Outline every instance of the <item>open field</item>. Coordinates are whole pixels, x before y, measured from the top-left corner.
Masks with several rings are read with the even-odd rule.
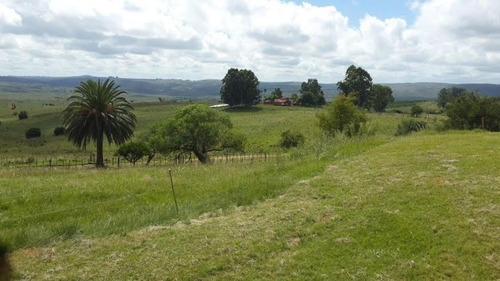
[[[0,240],[10,245],[16,280],[142,279],[155,280],[229,279],[233,280],[264,279],[320,280],[353,279],[461,279],[500,279],[499,237],[500,221],[500,135],[478,131],[437,133],[431,130],[403,137],[393,137],[398,124],[409,117],[404,114],[370,113],[365,135],[352,139],[340,135],[335,138],[325,138],[317,128],[315,115],[321,110],[316,108],[261,106],[252,109],[227,110],[236,130],[247,136],[246,152],[251,153],[268,153],[274,156],[266,161],[253,161],[177,166],[172,163],[148,167],[142,165],[96,170],[85,166],[75,169],[53,168],[0,168]],[[52,130],[60,124],[60,114],[64,103],[47,108],[34,102],[28,120],[18,120],[8,108],[0,112],[0,159],[87,159],[94,149],[92,145],[83,153],[62,137],[52,137]],[[137,103],[135,113],[138,119],[136,135],[144,134],[151,124],[172,116],[185,103]],[[285,152],[277,146],[281,133],[289,128],[305,134],[306,142],[302,147]],[[40,127],[45,135],[38,140],[25,140],[24,131],[30,127]],[[180,209],[176,213],[167,168],[171,168]],[[426,121],[432,129],[444,118],[438,114],[417,118]],[[117,146],[105,146],[106,158],[114,154]],[[410,108],[411,104],[398,104],[400,109]],[[421,106],[432,108],[432,103],[420,102]]]
[[[64,173],[32,175],[29,182],[54,181],[55,188],[44,185],[49,195],[40,195],[38,201],[62,202],[64,197],[79,199],[84,204],[130,195],[131,199],[108,208],[92,207],[99,215],[71,213],[75,223],[63,222],[65,216],[57,216],[51,228],[48,222],[42,230],[59,230],[59,239],[42,241],[41,245],[15,251],[12,257],[17,279],[42,280],[118,279],[181,280],[204,279],[214,280],[283,279],[301,280],[305,278],[322,280],[343,279],[423,279],[494,280],[500,278],[499,236],[500,138],[499,134],[476,132],[450,132],[443,134],[422,134],[394,139],[363,140],[331,145],[321,161],[295,162],[291,159],[282,162],[282,168],[261,167],[272,175],[268,179],[257,166],[247,170],[245,178],[249,183],[242,186],[214,171],[230,169],[226,167],[208,166],[205,171],[190,171],[188,178],[176,175],[182,204],[179,218],[166,219],[173,209],[164,170],[134,169],[91,171],[91,178],[82,173],[70,174],[69,186],[57,187],[57,182]],[[146,222],[137,232],[118,228],[110,232],[118,222],[128,221]],[[9,192],[31,202],[28,188],[14,184]],[[223,200],[187,215],[183,211],[189,206],[213,201]],[[88,215],[94,220],[97,233],[93,233],[84,226]],[[253,188],[257,194],[267,190],[271,194],[250,200]],[[210,196],[212,185],[220,186],[220,196]],[[35,228],[35,220],[28,219],[25,234]],[[1,176],[9,182],[16,182],[9,170]],[[201,174],[207,184],[192,184]],[[307,171],[296,177],[298,166]],[[196,195],[207,198],[189,203]],[[149,217],[148,213],[157,209],[158,213]],[[149,191],[158,195],[140,195]],[[109,183],[98,183],[111,177]],[[223,186],[238,186],[229,190]],[[225,198],[240,198],[231,202]]]

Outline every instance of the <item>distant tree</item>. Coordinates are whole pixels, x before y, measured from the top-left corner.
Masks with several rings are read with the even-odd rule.
[[[244,136],[236,133],[232,131],[232,124],[228,115],[201,105],[194,104],[183,108],[177,113],[173,119],[165,123],[158,132],[162,140],[159,146],[160,152],[165,153],[193,153],[201,163],[209,163],[209,153],[216,151],[242,151],[244,147]]]
[[[316,79],[308,79],[308,81],[301,84],[299,103],[305,106],[320,106],[326,104],[324,93],[321,88],[321,86]]]
[[[276,99],[281,99],[283,97],[283,93],[281,89],[279,88],[275,88],[275,89],[267,99],[273,100],[274,101]]]
[[[298,101],[299,99],[299,97],[297,93],[293,93],[291,96],[291,99],[295,105]]]
[[[36,138],[41,136],[41,129],[39,128],[30,128],[25,132],[25,136],[27,139]]]
[[[21,111],[18,115],[19,120],[25,119],[29,118],[28,117],[27,111]]]
[[[450,88],[443,88],[439,91],[438,96],[437,103],[438,107],[443,108],[445,108],[448,103],[452,102],[452,101],[460,96],[467,94],[467,90],[462,88],[454,87]]]
[[[222,80],[222,86],[220,92],[221,96],[221,100],[231,106],[243,105],[249,107],[256,104],[260,102],[260,91],[258,88],[259,82],[257,78],[254,73],[250,70],[243,69],[239,70],[235,68],[228,69],[226,76]]]
[[[419,117],[424,111],[422,107],[418,105],[415,105],[411,107],[411,116],[415,117]]]
[[[373,109],[378,112],[383,112],[389,103],[393,102],[394,100],[392,89],[388,86],[384,86],[379,84],[374,84],[371,89],[371,93],[372,99]]]
[[[345,79],[337,83],[338,89],[346,95],[355,96],[350,93],[356,93],[354,103],[360,107],[370,109],[372,105],[371,103],[372,101],[370,95],[372,84],[372,79],[370,75],[367,71],[362,68],[352,65],[346,70]]]
[[[135,166],[135,163],[139,160],[144,156],[149,154],[150,153],[150,149],[146,143],[140,141],[138,142],[128,142],[123,144],[119,147],[117,151],[117,155],[124,157],[127,161],[131,163]]]
[[[365,114],[354,105],[352,98],[348,98],[343,93],[335,98],[331,104],[328,104],[323,112],[317,114],[317,118],[319,119],[319,127],[328,135],[334,136],[338,133],[344,133],[350,137],[360,133],[363,126],[367,120]]]
[[[60,136],[65,134],[65,128],[63,127],[56,127],[53,132],[54,136]]]
[[[285,130],[281,135],[280,145],[281,147],[286,149],[299,146],[300,145],[304,143],[305,139],[304,135],[302,133],[289,130]]]
[[[491,131],[500,131],[500,99],[481,95],[474,93],[466,93],[451,101],[446,107],[445,113],[448,117],[448,126],[454,129],[473,129],[482,127],[483,119],[484,117],[484,129]]]
[[[115,82],[108,79],[103,84],[99,79],[97,82],[90,80],[83,82],[74,90],[76,94],[68,98],[70,104],[64,109],[62,118],[68,138],[71,141],[76,145],[85,149],[87,143],[93,140],[96,144],[96,168],[105,168],[103,157],[103,143],[105,136],[109,144],[114,143],[121,145],[133,135],[133,130],[135,126],[136,118],[132,112],[133,108],[129,101],[122,96],[127,93],[119,88],[119,86],[115,86]]]

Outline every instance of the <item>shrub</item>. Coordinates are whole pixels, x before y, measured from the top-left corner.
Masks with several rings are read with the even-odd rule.
[[[292,147],[296,147],[304,143],[305,139],[304,135],[302,133],[289,130],[285,131],[281,134],[280,146],[287,149]]]
[[[411,112],[411,116],[416,117],[420,116],[424,111],[422,107],[418,105],[414,105],[413,107],[412,105]]]
[[[26,119],[28,118],[28,115],[26,111],[21,111],[18,115],[19,120]]]
[[[126,143],[121,145],[118,150],[117,154],[125,158],[129,162],[134,164],[145,155],[149,154],[150,150],[150,148],[143,142],[128,142]]]
[[[334,136],[338,133],[344,133],[349,137],[362,133],[362,130],[367,120],[366,115],[355,106],[351,97],[350,99],[344,95],[340,95],[334,99],[332,103],[325,108],[326,110],[318,114],[319,124],[320,128],[324,130],[327,135]]]
[[[427,128],[427,123],[423,121],[408,120],[404,120],[399,124],[395,136],[411,134],[409,133],[413,132],[417,132],[419,131]]]
[[[36,138],[41,136],[41,132],[40,128],[29,128],[25,133],[25,135],[27,139]]]
[[[63,127],[56,127],[54,130],[54,136],[60,136],[65,134],[65,128]]]

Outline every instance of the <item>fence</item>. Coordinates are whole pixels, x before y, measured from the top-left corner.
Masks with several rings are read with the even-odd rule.
[[[68,159],[45,157],[29,157],[26,159],[19,158],[13,159],[0,159],[0,168],[59,168],[75,169],[85,167],[93,167],[95,164],[95,155],[91,155],[87,158],[73,159]],[[182,165],[196,165],[200,164],[197,158],[192,155],[187,154],[172,156],[157,155],[147,164],[147,156],[143,157],[134,164],[127,161],[121,156],[105,157],[104,162],[107,167],[116,167],[147,166]],[[231,154],[217,155],[210,157],[210,163],[226,163],[249,162],[265,162],[280,155],[276,154],[270,154],[266,153],[260,154],[242,154]]]

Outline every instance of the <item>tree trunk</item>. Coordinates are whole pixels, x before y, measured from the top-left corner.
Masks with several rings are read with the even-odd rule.
[[[200,162],[200,163],[204,164],[208,163],[208,155],[207,153],[203,153],[195,150],[194,152],[193,150],[193,152],[197,158]]]
[[[155,155],[155,153],[153,152],[149,154],[148,157],[146,164],[146,166],[148,166],[152,160]]]
[[[102,133],[98,136],[97,140],[96,155],[96,168],[106,168],[104,164],[103,157],[103,137]]]

